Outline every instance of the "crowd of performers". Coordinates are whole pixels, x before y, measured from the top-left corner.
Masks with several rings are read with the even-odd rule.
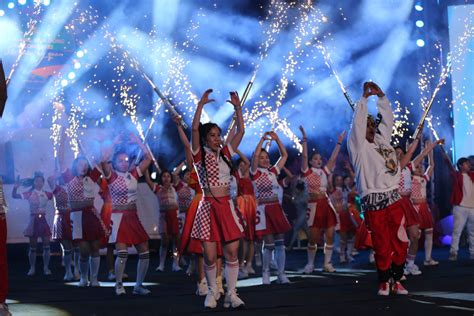
[[[290,244],[291,248],[301,228],[308,234],[307,261],[302,273],[313,273],[318,244],[323,245],[324,255],[322,270],[329,273],[336,272],[332,263],[335,234],[339,233],[339,259],[341,263],[353,261],[354,246],[371,248],[379,279],[378,295],[403,294],[409,293],[400,282],[407,276],[422,274],[415,262],[420,234],[424,233],[425,266],[434,266],[439,263],[431,257],[433,242],[433,218],[427,199],[427,186],[434,169],[433,149],[443,142],[427,143],[414,159],[422,133],[405,149],[391,146],[393,115],[388,99],[377,84],[368,81],[364,86],[362,96],[356,107],[347,143],[350,160],[344,164],[345,174],[333,174],[338,156],[346,134],[342,132],[326,164],[319,152],[308,150],[306,131],[301,127],[303,149],[300,174],[294,174],[286,168],[288,154],[276,132],[266,132],[260,139],[250,160],[237,149],[244,135],[244,124],[240,101],[236,92],[231,92],[229,102],[234,106],[236,123],[223,142],[221,128],[213,123],[200,124],[203,107],[214,100],[210,99],[211,90],[207,90],[197,105],[190,140],[178,117],[174,117],[187,159],[172,172],[164,170],[160,174],[159,184],[152,181],[149,172],[152,157],[146,146],[132,134],[126,141],[137,144],[143,153],[141,161],[135,163],[123,146],[124,139],[118,136],[110,146],[102,146],[102,160],[94,166],[86,157],[78,157],[69,168],[64,163],[64,145],[60,144],[58,173],[48,178],[49,191],[45,189],[45,177],[40,173],[35,174],[31,189],[20,192],[20,183],[15,184],[11,197],[29,202],[31,217],[24,234],[30,239],[28,276],[36,275],[37,239],[41,238],[43,253],[43,273],[49,276],[50,238],[61,243],[64,255],[65,280],[79,280],[79,287],[99,286],[100,247],[108,247],[109,278],[116,280],[115,293],[119,296],[127,293],[122,283],[130,245],[135,246],[138,254],[137,275],[132,294],[147,295],[151,291],[143,286],[150,262],[149,238],[137,214],[138,179],[143,176],[159,202],[159,230],[161,237],[158,271],[164,271],[169,244],[173,254],[172,271],[182,270],[182,257],[190,258],[188,271],[195,270],[198,278],[196,294],[205,296],[204,307],[215,308],[220,297],[224,296],[224,307],[238,308],[245,305],[236,290],[237,280],[255,274],[254,263],[262,266],[262,284],[270,284],[270,271],[272,264],[277,268],[277,283],[291,283],[285,274],[285,236],[292,228],[282,207],[283,188],[289,186],[297,213]],[[471,258],[474,259],[474,173],[468,158],[457,160],[457,171],[448,160],[453,179],[454,229],[449,259],[456,260],[460,236],[467,223]],[[5,218],[6,202],[2,191],[0,195],[1,248],[0,253],[0,284],[6,284],[5,248],[6,230]],[[46,205],[53,199],[56,210],[52,232],[46,221]],[[368,116],[367,99],[377,95],[378,117]],[[276,162],[271,162],[266,144],[276,143],[280,156]],[[105,204],[100,212],[93,207],[97,185]],[[5,289],[0,288],[0,300],[5,301]],[[426,156],[429,163],[425,171],[423,161]],[[228,288],[224,293],[223,277]],[[239,159],[233,164],[234,154]],[[113,263],[114,248],[117,257]]]

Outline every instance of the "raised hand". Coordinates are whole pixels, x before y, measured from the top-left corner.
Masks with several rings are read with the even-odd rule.
[[[270,136],[272,140],[278,140],[279,137],[278,136],[275,132],[271,131],[268,135]]]
[[[299,127],[299,128],[302,134],[303,138],[307,138],[307,136],[304,128],[301,124]]]
[[[205,91],[200,100],[198,103],[198,105],[203,106],[206,104],[216,101],[213,99],[209,99],[209,95],[214,91],[211,89],[209,89]]]
[[[230,94],[230,100],[227,100],[227,102],[232,104],[235,108],[236,107],[241,105],[240,99],[238,95],[237,91],[232,91],[228,93]]]
[[[376,83],[372,82],[371,83],[371,87],[372,95],[378,95],[376,96],[381,97],[385,96],[384,92],[382,90]]]
[[[133,133],[130,133],[129,136],[129,143],[140,144],[141,144],[141,140]]]

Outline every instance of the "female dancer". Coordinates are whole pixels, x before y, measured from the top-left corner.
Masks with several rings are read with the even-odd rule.
[[[60,144],[60,164],[61,170],[65,170],[62,175],[62,180],[66,185],[66,189],[71,209],[72,237],[74,241],[79,243],[80,253],[80,260],[79,267],[81,276],[78,286],[83,287],[89,286],[89,266],[90,268],[90,285],[94,287],[100,286],[98,279],[98,275],[100,264],[100,257],[99,253],[100,245],[100,240],[108,233],[106,228],[101,219],[100,215],[94,207],[94,199],[97,184],[102,174],[96,165],[93,169],[87,159],[83,156],[78,157],[73,161],[71,169],[65,168],[62,151],[64,150],[64,146]]]
[[[55,214],[53,224],[52,240],[60,242],[63,249],[64,257],[64,266],[65,270],[64,281],[72,281],[75,277],[72,271],[72,258],[73,254],[72,233],[72,228],[70,218],[70,210],[67,192],[64,187],[59,184],[60,177],[50,176],[52,177],[48,177],[48,183],[54,196],[55,206]]]
[[[337,224],[337,219],[335,211],[329,201],[327,194],[328,178],[332,172],[335,166],[342,142],[345,136],[345,131],[339,135],[337,143],[326,165],[323,168],[323,161],[321,156],[318,152],[313,153],[308,166],[308,158],[307,137],[304,128],[300,126],[303,138],[302,141],[303,150],[301,171],[306,182],[309,197],[308,206],[308,225],[310,229],[310,233],[307,250],[308,262],[304,269],[304,273],[311,273],[314,269],[314,260],[317,249],[317,242],[323,233],[325,238],[324,251],[324,260],[323,271],[328,272],[336,272],[331,262],[332,256],[335,228]]]
[[[134,245],[137,249],[138,254],[137,277],[133,292],[133,294],[142,295],[147,295],[151,292],[142,285],[147,272],[149,264],[149,252],[148,241],[149,237],[142,225],[138,217],[136,204],[138,187],[138,180],[147,169],[151,162],[151,157],[145,145],[133,134],[130,134],[130,142],[137,144],[145,154],[145,157],[135,169],[129,171],[130,165],[130,159],[128,155],[125,151],[121,150],[115,152],[112,159],[112,167],[108,162],[111,155],[111,151],[105,151],[103,156],[102,167],[106,178],[108,182],[112,204],[112,213],[111,218],[112,228],[112,232],[109,239],[109,243],[115,243],[117,253],[117,257],[115,263],[115,277],[116,281],[115,290],[116,295],[124,295],[126,292],[122,282],[123,275],[125,268],[128,255],[128,245]]]
[[[424,233],[425,240],[424,245],[425,255],[424,266],[435,266],[439,264],[439,262],[432,259],[431,255],[433,244],[433,217],[429,206],[427,202],[427,184],[433,174],[434,166],[433,151],[431,151],[428,156],[429,165],[425,173],[423,165],[421,162],[414,170],[412,180],[412,190],[411,199],[415,208],[418,213],[420,221],[420,228]],[[431,145],[429,141],[427,141],[425,147],[429,147]]]
[[[204,264],[203,251],[201,243],[199,240],[191,238],[191,232],[194,222],[197,210],[203,194],[201,189],[196,171],[193,167],[193,161],[190,142],[181,124],[181,117],[176,117],[174,118],[178,131],[179,135],[185,150],[186,164],[190,171],[188,182],[189,187],[194,190],[195,194],[188,208],[180,240],[178,252],[180,255],[187,254],[195,255],[194,266],[196,266],[198,279],[197,286],[196,295],[205,296],[208,294],[208,286],[204,269]],[[217,258],[216,265],[217,277],[216,275],[217,293],[219,296],[224,294],[224,291],[222,281],[222,244],[217,242]],[[191,263],[189,268],[188,275],[192,268],[193,262]]]
[[[161,184],[156,184],[151,179],[148,170],[145,173],[145,178],[151,190],[156,194],[159,204],[160,217],[159,218],[159,230],[161,235],[160,254],[160,263],[156,270],[162,272],[165,270],[165,265],[168,249],[169,240],[172,240],[173,244],[173,258],[172,271],[180,271],[179,260],[177,253],[177,249],[179,241],[178,207],[178,199],[176,191],[172,183],[172,174],[167,170],[163,170],[160,176]]]
[[[284,234],[289,231],[291,227],[283,211],[280,198],[282,190],[277,178],[284,166],[288,157],[287,151],[276,133],[272,132],[266,132],[260,140],[252,157],[251,172],[252,178],[256,191],[256,198],[258,203],[256,215],[256,234],[264,240],[263,253],[262,278],[262,284],[270,284],[270,263],[272,259],[272,254],[274,249],[278,268],[278,282],[285,284],[290,282],[284,273],[286,257],[284,242]],[[271,166],[268,152],[262,148],[263,142],[267,140],[273,140],[277,143],[280,153],[280,157],[275,165]]]
[[[240,237],[243,237],[243,226],[240,220],[239,215],[230,197],[231,157],[234,151],[239,145],[244,134],[244,126],[239,97],[235,91],[230,93],[231,100],[229,102],[234,106],[237,119],[237,131],[233,138],[225,147],[221,149],[221,128],[216,124],[212,123],[200,124],[201,113],[204,105],[214,101],[208,98],[213,89],[209,89],[203,95],[197,106],[192,125],[192,150],[194,165],[197,171],[200,185],[203,191],[203,198],[199,204],[192,230],[191,237],[202,241],[205,263],[205,271],[209,289],[204,303],[205,307],[216,308],[217,288],[216,277],[217,243],[224,242],[225,269],[227,285],[227,291],[224,302],[224,307],[238,308],[245,304],[238,296],[236,289],[239,267],[237,255]]]
[[[256,218],[256,202],[254,190],[252,182],[250,178],[250,162],[245,155],[238,150],[235,151],[240,157],[237,161],[238,168],[234,173],[237,180],[238,188],[237,206],[245,221],[245,236],[242,240],[242,256],[240,260],[240,272],[243,277],[247,276],[250,274],[256,274],[252,266],[254,251],[255,230]]]
[[[50,241],[51,231],[46,219],[46,208],[48,201],[52,200],[53,196],[52,192],[47,192],[43,190],[45,180],[43,174],[40,172],[35,172],[31,189],[20,194],[17,191],[20,184],[17,180],[14,186],[12,193],[12,197],[15,199],[23,199],[29,201],[30,213],[30,221],[24,233],[25,236],[29,238],[29,243],[30,247],[29,252],[29,258],[30,268],[27,274],[29,276],[35,275],[36,255],[37,239],[40,237],[43,245],[43,269],[44,275],[51,275],[51,272],[49,268],[50,254]]]

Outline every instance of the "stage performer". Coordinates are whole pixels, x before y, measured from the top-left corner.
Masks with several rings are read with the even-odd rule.
[[[394,148],[390,144],[393,125],[393,114],[388,100],[379,86],[372,82],[364,83],[363,95],[356,107],[348,142],[348,149],[351,161],[355,171],[358,190],[361,196],[366,223],[370,232],[375,252],[375,257],[379,281],[379,295],[389,295],[390,291],[389,279],[393,279],[392,291],[397,294],[405,294],[409,292],[400,284],[407,252],[408,239],[404,225],[405,221],[404,208],[406,204],[398,193],[398,184],[400,177],[400,169]],[[377,127],[374,117],[368,115],[367,99],[372,95],[378,95],[377,105],[379,113],[380,123]]]
[[[238,148],[244,134],[244,127],[241,107],[239,98],[236,92],[230,92],[230,102],[234,107],[236,115],[237,129],[236,133],[228,144],[221,148],[221,129],[217,124],[213,123],[200,124],[201,113],[204,105],[214,101],[208,98],[213,89],[209,89],[203,95],[197,106],[192,125],[192,150],[194,166],[197,171],[200,186],[203,191],[203,197],[199,204],[191,233],[191,237],[202,241],[204,251],[205,271],[209,289],[204,303],[205,307],[216,308],[217,289],[216,276],[216,264],[218,252],[217,243],[224,243],[225,268],[227,287],[224,303],[225,308],[236,308],[241,307],[245,304],[237,295],[236,285],[239,271],[238,253],[239,239],[243,237],[243,225],[241,217],[230,196],[230,185],[232,165],[231,160],[234,149]]]
[[[6,303],[6,298],[8,290],[8,277],[7,254],[7,223],[6,218],[7,210],[7,206],[3,188],[3,180],[0,175],[0,315],[10,316],[11,314]]]
[[[262,278],[262,284],[270,284],[270,264],[272,260],[274,249],[278,272],[278,282],[284,284],[291,283],[285,274],[286,252],[285,254],[284,234],[292,229],[284,213],[281,200],[282,194],[282,189],[277,177],[287,161],[288,155],[284,146],[278,136],[275,132],[266,132],[259,141],[253,155],[250,171],[254,185],[257,202],[256,228],[256,235],[264,241],[263,251]],[[268,152],[262,148],[264,141],[275,141],[279,147],[280,156],[277,162],[271,166]]]
[[[30,221],[24,233],[25,237],[29,237],[29,260],[30,268],[27,274],[29,276],[34,276],[36,272],[36,257],[37,239],[41,238],[43,249],[43,271],[44,275],[51,275],[51,272],[49,268],[50,254],[50,245],[51,231],[46,219],[46,209],[48,202],[54,198],[52,192],[46,191],[43,190],[45,180],[42,172],[35,172],[31,189],[20,194],[17,191],[20,185],[19,180],[15,184],[12,193],[12,197],[15,199],[23,199],[28,201],[30,210]]]
[[[307,137],[304,128],[300,126],[302,134],[302,146],[303,148],[301,172],[306,184],[309,198],[308,202],[307,221],[310,232],[308,243],[307,252],[308,261],[304,269],[304,273],[311,273],[314,269],[314,260],[317,249],[317,241],[321,239],[322,234],[324,234],[324,258],[323,271],[328,272],[336,272],[332,264],[332,258],[335,228],[338,223],[336,212],[330,202],[327,194],[328,178],[333,171],[340,148],[346,134],[345,132],[339,135],[337,143],[327,163],[323,167],[323,162],[321,154],[313,152],[308,165],[308,158]]]

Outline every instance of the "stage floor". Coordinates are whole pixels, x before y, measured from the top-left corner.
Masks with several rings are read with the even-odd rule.
[[[321,272],[322,252],[318,252],[315,272],[311,275],[303,275],[300,270],[305,266],[306,254],[304,250],[294,250],[287,253],[287,273],[292,283],[288,285],[273,284],[262,287],[260,276],[238,281],[239,296],[247,303],[245,309],[230,312],[222,307],[223,298],[214,310],[203,309],[204,298],[195,295],[195,280],[182,272],[169,272],[159,273],[154,271],[158,262],[157,255],[153,254],[149,272],[146,280],[147,286],[153,293],[147,297],[132,296],[132,287],[126,287],[127,295],[117,298],[114,294],[113,282],[102,282],[102,288],[78,288],[75,283],[65,284],[62,280],[63,272],[59,256],[52,257],[51,264],[52,276],[44,276],[26,277],[27,265],[26,246],[23,253],[18,247],[10,253],[9,267],[10,288],[7,302],[13,315],[163,315],[169,314],[176,315],[226,314],[251,315],[390,315],[436,315],[441,314],[474,315],[474,260],[469,260],[467,250],[462,248],[457,262],[447,261],[448,248],[434,249],[433,257],[441,262],[438,267],[421,267],[423,274],[419,276],[411,276],[404,284],[411,293],[407,296],[398,296],[380,297],[376,295],[377,287],[376,274],[373,266],[368,263],[368,252],[363,250],[352,264],[334,264],[338,272],[330,274]],[[130,281],[135,279],[136,256],[129,256],[126,272],[130,275]],[[105,257],[102,258],[99,280],[106,280]],[[41,257],[38,257],[37,270],[42,271]]]

